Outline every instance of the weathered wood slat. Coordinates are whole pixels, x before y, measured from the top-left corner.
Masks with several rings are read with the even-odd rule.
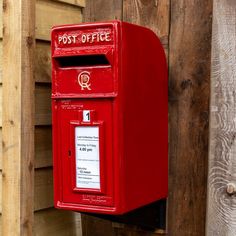
[[[56,1],[66,3],[77,6],[81,7],[85,7],[86,0],[53,0]]]
[[[35,125],[51,125],[51,87],[47,85],[36,85],[35,90]]]
[[[0,84],[0,127],[2,127],[2,111],[3,109],[2,104],[3,100],[2,102],[3,96],[2,98],[3,94],[3,91],[2,84]]]
[[[50,46],[50,42],[41,41],[37,41],[36,43],[35,62],[35,80],[36,82],[51,83],[51,57]]]
[[[36,38],[39,39],[46,40],[50,40],[50,33],[51,27],[55,25],[68,24],[80,23],[82,19],[81,8],[67,4],[62,4],[55,1],[43,0],[37,0],[36,5]]]
[[[4,0],[3,23],[4,29],[3,52],[3,125],[2,131],[3,155],[3,162],[2,167],[3,171],[2,178],[2,235],[12,235],[16,236],[23,235],[32,235],[33,217],[33,200],[34,178],[34,170],[33,166],[34,160],[34,96],[34,80],[33,76],[34,46],[35,12],[35,0]]]
[[[2,184],[0,184],[0,215],[2,212]],[[2,183],[2,172],[0,169],[0,183]],[[2,229],[0,226],[0,231],[1,233],[1,229]]]
[[[208,185],[208,191],[207,222],[206,233],[208,236],[223,235],[232,236],[236,235],[236,201],[235,194],[231,195],[227,194],[227,184],[236,185],[236,97],[236,11],[236,1],[232,0],[214,0],[213,13],[212,51],[211,70],[211,80],[210,127],[209,162]]]
[[[0,145],[0,170],[2,170],[2,145]],[[2,129],[0,126],[0,143],[2,143]],[[1,183],[1,182],[0,181],[0,183]]]
[[[48,235],[53,236],[78,236],[82,235],[81,221],[80,214],[71,211],[59,210],[52,208],[50,209],[44,210],[36,212],[34,216],[35,220],[34,228],[35,236],[44,236]]]
[[[171,10],[169,50],[169,138],[169,186],[168,209],[168,231],[170,235],[205,235],[206,194],[208,143],[208,126],[209,102],[210,60],[211,28],[212,0],[197,0],[191,1],[171,0]]]
[[[35,168],[49,167],[52,166],[52,134],[51,126],[36,126],[35,131]],[[0,140],[1,138],[1,131],[0,133]]]
[[[83,21],[86,22],[104,21],[116,19],[122,19],[122,4],[123,0],[95,0],[97,1],[91,0],[86,0],[86,7],[83,12]]]
[[[39,210],[51,207],[53,206],[53,178],[52,169],[48,168],[44,168],[46,169],[39,169],[35,170],[35,186],[34,190],[35,194],[34,203],[34,210]]]
[[[53,180],[52,169],[48,168],[41,168],[43,169],[38,169],[35,171],[35,175],[34,179],[35,183],[34,192],[34,210],[38,210],[45,209],[51,207],[53,207]],[[0,214],[2,211],[2,206],[3,204],[1,200],[2,200],[2,187],[0,184]],[[0,181],[2,181],[2,173],[0,170]]]
[[[169,0],[159,1],[153,0],[145,1],[145,2],[141,0],[125,0],[123,6],[123,20],[129,22],[147,27],[151,29],[157,34],[161,41],[163,45],[167,50],[168,47],[169,22],[169,4],[170,6]]]
[[[2,40],[3,34],[3,0],[0,0],[0,7],[1,5],[0,10],[0,37]]]
[[[2,47],[2,40],[0,40],[0,85],[2,82],[2,60],[3,56],[2,51],[3,50]],[[1,28],[1,24],[0,26]]]

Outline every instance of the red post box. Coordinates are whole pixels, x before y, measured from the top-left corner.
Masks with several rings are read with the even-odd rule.
[[[60,26],[52,28],[52,103],[53,125],[54,193],[55,206],[59,208],[85,212],[108,214],[122,214],[160,199],[167,197],[168,183],[167,179],[168,169],[168,128],[167,68],[164,51],[157,36],[150,29],[119,21],[110,22]]]

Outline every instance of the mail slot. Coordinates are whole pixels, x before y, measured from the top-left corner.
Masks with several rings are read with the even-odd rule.
[[[60,26],[52,28],[52,107],[53,123],[54,199],[55,207],[76,211],[118,215],[167,197],[168,182],[167,178],[168,170],[168,129],[167,68],[164,51],[158,38],[151,30],[140,26],[118,21]]]

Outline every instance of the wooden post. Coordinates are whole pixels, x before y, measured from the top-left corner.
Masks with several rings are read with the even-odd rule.
[[[236,0],[214,0],[213,11],[212,55],[211,74],[211,92],[210,115],[210,132],[208,186],[208,198],[206,234],[209,236],[222,235],[232,236],[236,235],[236,199],[235,195],[236,187],[236,112]]]
[[[3,126],[2,130],[3,136],[3,172],[2,176],[3,186],[2,235],[33,235],[33,210],[34,170],[34,91],[33,68],[33,61],[35,22],[35,0],[5,0],[3,4],[3,23],[4,27],[3,38]]]
[[[171,9],[169,49],[169,187],[168,210],[168,233],[172,236],[178,235],[185,236],[189,235],[194,236],[205,235],[205,223],[206,203],[207,181],[208,144],[208,125],[210,82],[210,62],[211,28],[212,0],[195,0],[191,1],[171,0]]]

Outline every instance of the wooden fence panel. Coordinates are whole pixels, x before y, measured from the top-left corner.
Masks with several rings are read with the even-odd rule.
[[[236,236],[236,200],[235,196],[236,190],[236,115],[236,1],[232,0],[214,0],[213,13],[213,23],[211,73],[211,102],[210,106],[211,110],[210,117],[210,138],[208,186],[208,200],[207,223],[206,232],[208,236],[222,235]]]

